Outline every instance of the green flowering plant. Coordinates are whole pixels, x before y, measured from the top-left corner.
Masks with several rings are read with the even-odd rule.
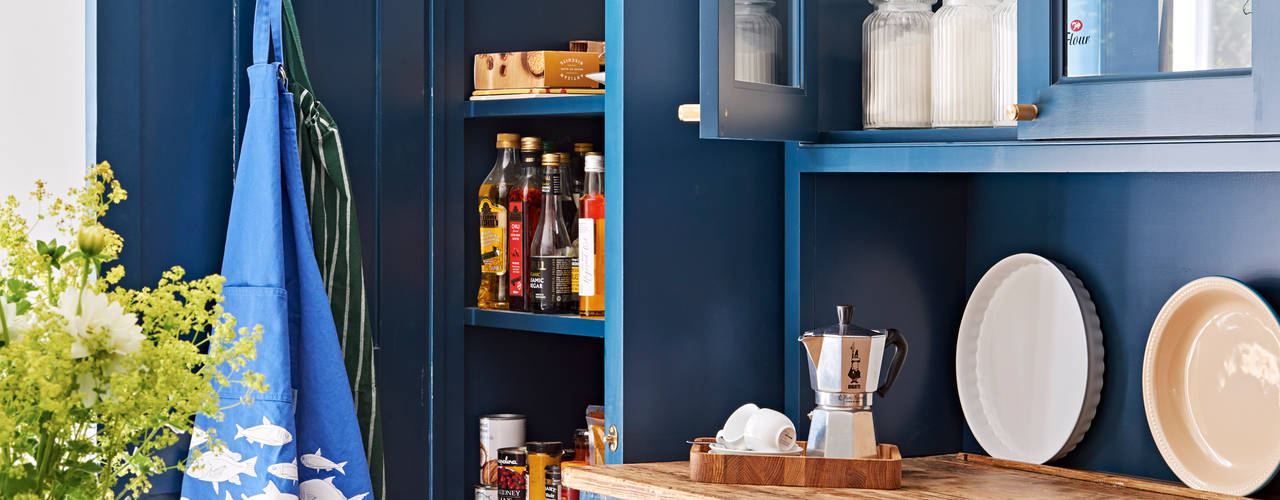
[[[155,456],[155,452],[178,441],[178,432],[191,432],[197,411],[218,418],[222,412],[219,390],[244,394],[236,404],[249,404],[254,394],[267,390],[263,378],[245,367],[254,358],[262,327],[237,327],[236,319],[221,309],[223,277],[215,275],[184,281],[184,271],[177,266],[167,271],[155,286],[131,290],[118,285],[125,272],[119,264],[101,272],[123,249],[123,238],[98,222],[110,206],[125,201],[126,194],[106,162],[89,168],[84,187],[71,190],[67,199],[52,199],[40,181],[30,196],[41,207],[33,224],[18,213],[19,203],[12,195],[0,205],[0,499],[111,499],[118,484],[123,494],[136,498],[151,488],[148,477],[176,467]],[[52,223],[71,246],[51,241],[31,241],[32,228],[39,223]]]

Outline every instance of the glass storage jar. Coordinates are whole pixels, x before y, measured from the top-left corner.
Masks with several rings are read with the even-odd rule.
[[[993,125],[993,28],[995,0],[943,0],[942,6],[934,15],[932,30],[932,126],[937,127],[988,127]]]
[[[778,83],[777,65],[778,57],[778,39],[780,28],[780,23],[769,10],[775,5],[775,0],[735,0],[735,79],[739,81],[772,84]]]
[[[993,53],[994,76],[993,105],[993,118],[995,126],[1013,126],[1017,123],[1006,115],[1006,109],[1017,101],[1017,0],[1002,0],[994,12]]]
[[[937,0],[869,0],[876,8],[864,21],[862,29],[863,89],[863,124],[865,129],[898,128],[928,128],[931,123],[930,92],[931,78],[931,6]]]

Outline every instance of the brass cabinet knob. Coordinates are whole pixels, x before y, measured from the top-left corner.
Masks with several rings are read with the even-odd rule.
[[[618,432],[616,426],[610,425],[608,429],[608,432],[604,439],[606,442],[610,451],[616,451],[618,446]]]
[[[1032,121],[1036,119],[1038,115],[1038,107],[1033,104],[1010,104],[1006,109],[1006,115],[1007,119],[1015,121]]]
[[[684,104],[679,106],[677,111],[678,119],[683,122],[700,122],[700,104]]]

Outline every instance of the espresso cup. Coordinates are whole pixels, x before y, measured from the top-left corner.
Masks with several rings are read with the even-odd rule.
[[[745,430],[745,438],[748,449],[755,451],[772,452],[790,451],[796,445],[796,433],[793,423],[783,414],[774,410],[765,408],[755,411],[747,422]]]
[[[746,425],[753,414],[761,409],[753,403],[747,403],[735,410],[726,421],[723,427],[716,435],[716,440],[719,445],[732,450],[742,450],[746,449],[745,434]]]

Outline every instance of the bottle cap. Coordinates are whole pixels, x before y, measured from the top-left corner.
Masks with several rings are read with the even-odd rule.
[[[594,148],[592,143],[574,143],[574,152],[582,153],[591,152]]]
[[[519,134],[511,133],[499,133],[497,136],[497,148],[511,148],[513,149],[517,147],[517,143],[520,139]]]
[[[525,152],[536,152],[542,150],[542,140],[538,137],[522,137],[520,140],[521,146],[521,150]]]
[[[559,153],[544,153],[543,156],[543,164],[549,166],[558,166],[560,163],[560,158],[561,158]]]
[[[585,161],[585,172],[602,173],[604,170],[604,162],[603,157],[600,153],[593,152],[586,154]]]
[[[561,453],[562,443],[554,441],[538,442],[526,442],[526,448],[529,453],[540,453],[558,455]]]
[[[571,163],[571,154],[567,153],[558,153],[560,156],[560,164],[567,165]]]
[[[544,153],[548,153],[555,152],[556,148],[555,142],[551,140],[547,140],[542,142],[542,149]]]

